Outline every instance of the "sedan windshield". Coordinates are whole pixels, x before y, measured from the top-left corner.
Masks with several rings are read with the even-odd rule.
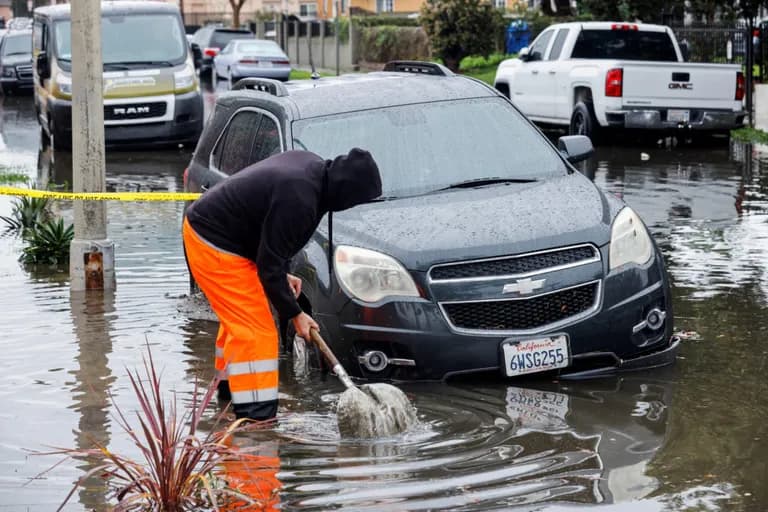
[[[187,45],[185,36],[178,17],[168,14],[133,14],[104,16],[102,20],[102,57],[105,65],[138,63],[165,66],[181,64],[187,55]],[[56,54],[59,59],[71,61],[71,48],[70,41],[71,21],[56,22],[55,35]]]
[[[383,197],[397,197],[422,194],[439,190],[466,186],[468,182],[477,181],[479,186],[544,179],[565,174],[566,168],[561,158],[542,136],[507,102],[499,97],[401,106],[303,120],[293,123],[294,148],[312,151],[328,159],[346,153],[354,146],[370,151],[379,165],[382,178]]]
[[[6,36],[3,45],[3,55],[7,56],[11,55],[26,54],[32,54],[32,45],[31,34],[16,36]]]

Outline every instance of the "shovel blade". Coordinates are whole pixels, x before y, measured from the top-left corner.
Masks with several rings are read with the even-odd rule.
[[[416,410],[402,391],[396,387],[388,384],[377,383],[364,385],[360,388],[350,388],[341,395],[337,407],[340,434],[344,437],[367,439],[392,436],[405,432],[417,423]]]

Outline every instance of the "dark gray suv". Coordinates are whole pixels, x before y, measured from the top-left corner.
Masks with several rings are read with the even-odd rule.
[[[342,363],[356,376],[402,380],[447,378],[467,373],[496,372],[509,378],[542,372],[583,377],[670,364],[675,358],[679,341],[672,336],[672,314],[668,279],[660,253],[638,215],[615,196],[604,193],[571,165],[591,154],[592,144],[584,137],[563,137],[555,148],[506,98],[484,83],[450,73],[447,69],[432,63],[397,62],[388,64],[384,72],[282,83],[264,79],[245,79],[219,98],[185,175],[185,189],[202,192],[241,169],[279,151],[304,148],[329,159],[356,146],[370,150],[381,168],[384,195],[381,199],[325,218],[307,246],[292,262],[292,271],[304,279],[301,306],[314,316]],[[290,324],[283,319],[287,341],[293,340]]]

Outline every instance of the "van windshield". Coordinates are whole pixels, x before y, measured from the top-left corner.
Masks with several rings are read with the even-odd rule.
[[[131,14],[129,15],[112,15],[102,17],[102,56],[105,68],[115,64],[136,65],[173,66],[183,63],[187,55],[187,43],[178,17],[171,14]],[[55,26],[55,49],[57,58],[61,61],[71,61],[71,21],[58,21]]]

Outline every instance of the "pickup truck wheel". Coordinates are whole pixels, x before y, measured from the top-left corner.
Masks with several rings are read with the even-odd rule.
[[[595,117],[592,105],[580,102],[575,105],[571,118],[569,128],[569,135],[583,135],[589,137],[594,141],[599,138],[600,127]]]

